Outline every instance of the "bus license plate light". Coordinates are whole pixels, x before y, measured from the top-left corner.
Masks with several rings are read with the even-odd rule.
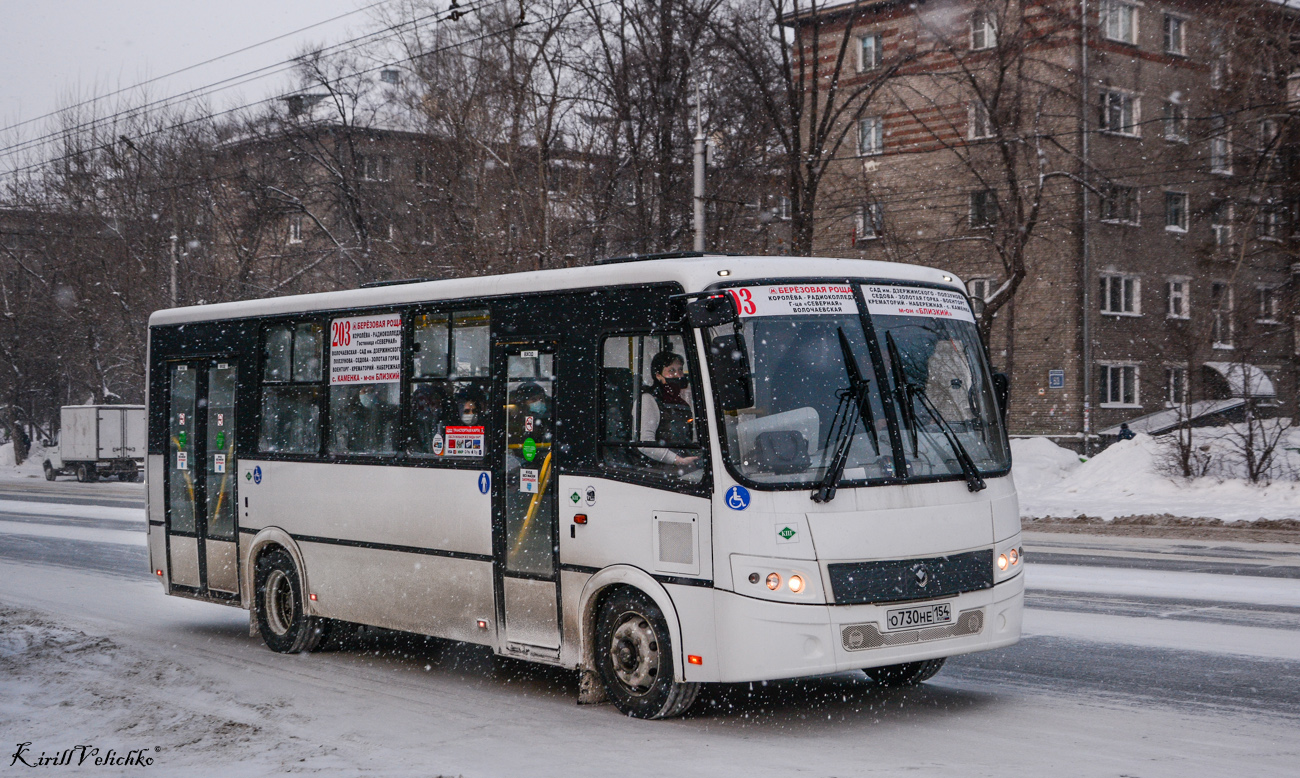
[[[951,603],[939,603],[929,605],[887,610],[886,617],[886,631],[895,631],[913,629],[948,624],[952,622]]]

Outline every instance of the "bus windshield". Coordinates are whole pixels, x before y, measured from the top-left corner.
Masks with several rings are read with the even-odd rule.
[[[964,297],[956,292],[898,285],[863,287],[883,369],[876,369],[852,283],[788,283],[730,289],[741,314],[738,334],[749,362],[753,388],[753,406],[723,413],[727,457],[734,472],[757,484],[817,486],[825,477],[839,446],[847,447],[840,484],[963,476],[962,456],[942,429],[946,423],[981,474],[1003,471],[1009,464],[1003,431],[973,317]],[[882,393],[888,393],[900,439],[891,439]],[[845,359],[853,357],[863,382],[855,393]],[[710,335],[716,343],[734,332],[730,326],[714,328]],[[898,353],[904,380],[895,380],[890,353]]]

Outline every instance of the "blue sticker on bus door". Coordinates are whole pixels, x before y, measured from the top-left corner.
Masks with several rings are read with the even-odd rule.
[[[256,484],[260,484],[262,480],[262,472],[260,466],[255,466],[253,473],[253,479]]]
[[[489,493],[491,486],[490,473],[484,472],[480,474],[478,481],[478,488],[481,494],[487,495]]]
[[[734,510],[740,511],[746,509],[750,502],[750,494],[744,487],[737,485],[733,485],[727,492],[725,496],[725,500],[728,507]]]

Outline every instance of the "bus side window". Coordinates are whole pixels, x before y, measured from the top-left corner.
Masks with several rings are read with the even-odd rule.
[[[694,483],[702,480],[705,452],[698,440],[691,379],[682,336],[678,334],[612,335],[603,340],[600,375],[602,402],[601,439],[601,463],[610,468]]]
[[[413,347],[412,372],[409,382],[408,431],[406,449],[408,455],[425,458],[477,458],[482,457],[489,384],[489,316],[486,310],[465,312],[424,314],[414,317],[412,340]]]
[[[318,454],[320,447],[320,406],[323,393],[321,381],[323,326],[315,322],[305,322],[292,325],[275,325],[264,328],[261,410],[261,424],[258,449],[269,453]]]

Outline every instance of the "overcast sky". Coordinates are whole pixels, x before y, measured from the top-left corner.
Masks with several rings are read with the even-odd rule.
[[[0,129],[39,116],[64,105],[156,77],[373,4],[371,0],[0,0]],[[365,30],[370,17],[363,11],[283,40],[159,81],[149,87],[154,99],[200,87],[292,57],[304,43],[329,43],[344,40]],[[267,96],[287,82],[281,74],[214,96],[213,105],[220,107]]]

